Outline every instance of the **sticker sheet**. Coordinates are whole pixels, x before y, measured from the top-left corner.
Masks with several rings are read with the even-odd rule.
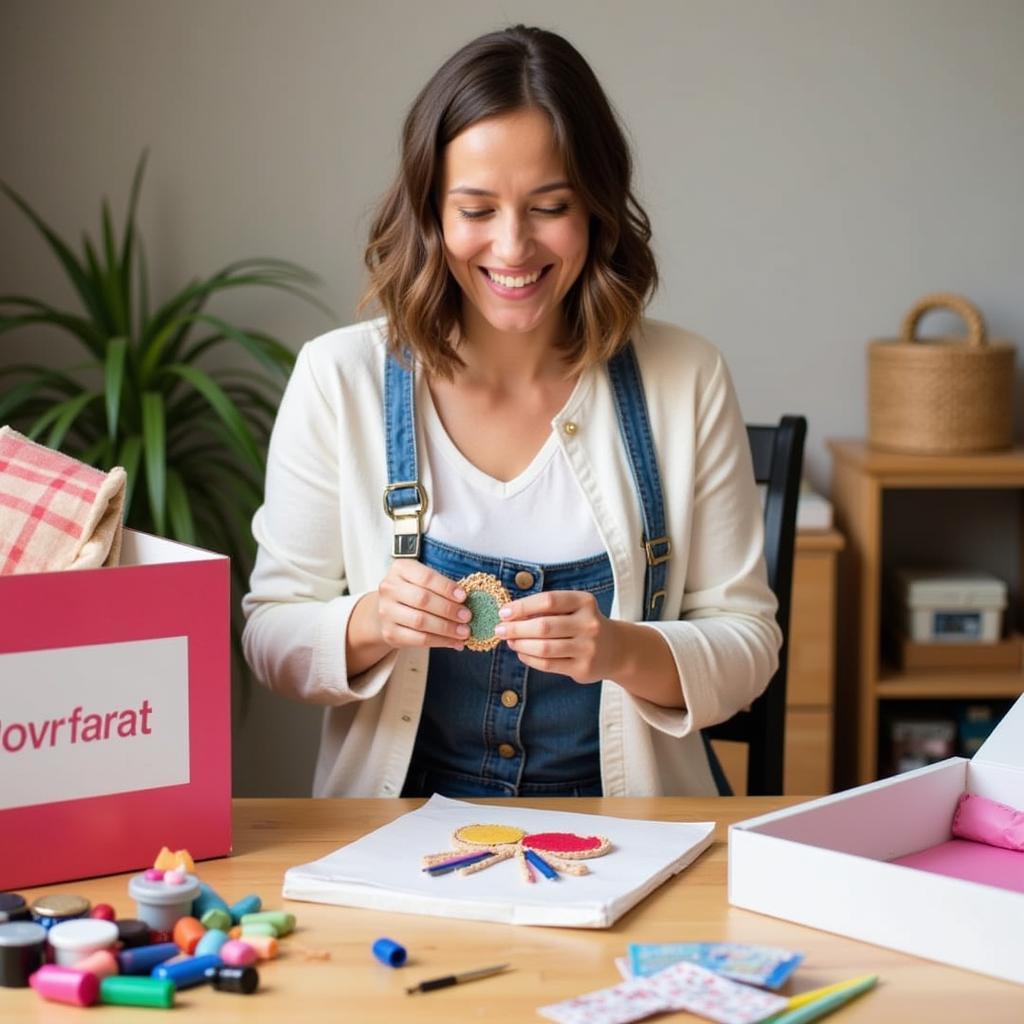
[[[632,978],[614,986],[541,1008],[537,1012],[558,1024],[627,1024],[658,1013],[683,1010],[722,1024],[755,1024],[786,1008],[789,1000],[730,980],[694,964],[681,962],[646,978]]]
[[[728,943],[693,942],[686,943],[629,944],[630,976],[641,977],[649,976],[682,961],[696,964],[733,980],[774,990],[782,986],[803,959],[803,954],[775,947]]]

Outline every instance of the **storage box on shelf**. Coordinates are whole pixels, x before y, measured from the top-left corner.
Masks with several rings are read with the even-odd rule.
[[[847,546],[841,581],[837,708],[845,727],[837,733],[837,782],[841,785],[874,780],[878,770],[879,718],[880,702],[906,699],[979,701],[1017,698],[1024,690],[1024,679],[1018,658],[1013,657],[1015,623],[1010,616],[1010,636],[1002,651],[992,649],[993,658],[1008,657],[1010,668],[966,662],[966,652],[950,645],[945,664],[908,669],[906,657],[920,661],[921,649],[902,647],[904,658],[884,658],[882,621],[884,496],[890,490],[1024,490],[1024,449],[956,456],[914,455],[878,451],[859,441],[835,440],[828,443],[834,459],[833,498],[838,528],[844,533]]]

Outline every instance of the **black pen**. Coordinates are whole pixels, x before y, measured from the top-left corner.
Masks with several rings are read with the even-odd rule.
[[[458,984],[491,976],[504,971],[509,968],[510,964],[505,964],[493,966],[427,980],[406,989],[407,994],[413,994],[419,992],[426,992]]]

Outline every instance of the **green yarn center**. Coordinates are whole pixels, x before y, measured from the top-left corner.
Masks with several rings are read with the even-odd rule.
[[[472,618],[469,624],[472,638],[478,640],[487,640],[493,637],[495,626],[500,622],[499,609],[496,599],[491,595],[483,591],[472,591],[467,595],[466,603],[472,614]]]

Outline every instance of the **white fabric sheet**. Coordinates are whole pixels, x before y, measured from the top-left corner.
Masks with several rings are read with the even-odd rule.
[[[690,864],[712,841],[714,822],[686,823],[657,822],[497,805],[476,805],[435,795],[423,806],[315,862],[291,868],[285,874],[283,896],[289,899],[410,913],[528,925],[606,928],[655,888]],[[554,882],[539,876],[534,884],[525,882],[513,858],[471,875],[448,874],[432,877],[422,871],[422,856],[455,848],[452,837],[456,829],[469,824],[506,824],[531,832],[562,831],[605,836],[613,843],[609,854],[586,861],[591,873],[583,876],[562,875]]]

